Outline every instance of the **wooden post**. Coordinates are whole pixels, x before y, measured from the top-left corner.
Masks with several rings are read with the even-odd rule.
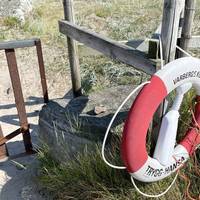
[[[161,37],[163,45],[163,54],[165,62],[166,63],[167,63],[175,59],[176,49],[177,42],[179,30],[180,18],[184,8],[185,4],[185,0],[165,0],[164,3],[163,17],[162,24]]]
[[[18,112],[19,119],[21,128],[23,131],[23,139],[25,148],[27,153],[31,153],[33,152],[29,128],[26,112],[24,100],[22,90],[19,73],[18,71],[16,58],[14,49],[7,49],[5,50],[8,66],[9,71],[12,85],[14,93],[16,107]]]
[[[42,89],[43,93],[44,103],[48,103],[49,101],[47,86],[46,76],[45,74],[45,70],[43,56],[41,41],[39,40],[35,42],[36,46],[36,48],[38,59],[39,68],[41,81]]]
[[[183,25],[182,34],[180,41],[180,47],[186,51],[188,50],[189,43],[189,39],[191,39],[192,35],[192,29],[194,17],[195,11],[196,0],[186,0],[185,5],[184,23]],[[179,57],[184,57],[185,55],[184,53],[180,52],[179,53]]]
[[[81,83],[80,68],[79,62],[78,49],[77,45],[75,41],[69,37],[67,37],[68,50],[69,58],[71,73],[72,85],[74,96],[77,97],[82,95]],[[74,23],[73,3],[73,0],[63,0],[64,12],[65,20]]]
[[[173,0],[164,0],[163,13],[162,23],[161,34],[161,38],[163,46],[163,56],[166,64],[169,60],[169,56],[171,40],[173,29],[173,23],[175,8],[175,1]]]
[[[163,58],[166,64],[171,61],[175,60],[176,51],[177,41],[179,34],[179,30],[180,20],[185,4],[185,0],[164,0],[163,15],[161,33],[161,37],[163,48]],[[154,152],[154,148],[156,144],[160,128],[160,127],[164,113],[165,101],[164,101],[159,107],[154,117],[153,125],[154,133],[151,140],[152,144],[152,146],[151,153]]]

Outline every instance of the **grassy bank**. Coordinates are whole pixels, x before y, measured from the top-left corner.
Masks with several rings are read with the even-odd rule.
[[[39,159],[41,164],[39,182],[44,187],[49,191],[55,199],[62,200],[68,199],[85,200],[120,200],[145,199],[138,194],[131,184],[129,175],[124,171],[113,170],[105,165],[101,158],[99,144],[96,148],[92,155],[86,151],[82,153],[74,160],[60,164],[54,159],[51,156],[48,146],[43,147],[39,153]],[[150,37],[159,24],[161,19],[162,7],[162,0],[156,0],[149,1],[143,0],[75,0],[75,7],[76,23],[102,34],[117,40],[126,40],[136,38],[143,38]],[[33,10],[26,18],[26,22],[22,25],[16,18],[8,17],[0,20],[0,41],[16,39],[22,39],[36,37],[41,38],[45,51],[45,61],[48,75],[50,74],[49,79],[59,73],[63,74],[62,78],[56,80],[62,82],[62,79],[69,75],[69,65],[67,61],[66,40],[65,36],[59,33],[57,21],[63,18],[63,14],[62,1],[52,0],[46,0],[42,1],[38,1]],[[96,56],[80,56],[82,82],[85,93],[88,93],[121,84],[138,84],[148,78],[145,74],[125,65],[107,58],[101,55]],[[180,172],[179,177],[174,186],[161,200],[177,200],[188,199],[188,190],[193,198],[199,196],[200,186],[198,166],[194,156]],[[179,130],[179,136],[189,127],[191,116],[190,110],[193,93],[189,93],[182,108]],[[165,190],[171,183],[173,176],[160,182],[152,184],[147,184],[137,183],[142,191],[151,194],[155,194]],[[200,28],[199,24],[200,14],[199,10],[196,11],[193,33],[200,34]],[[120,160],[116,153],[110,152],[111,161]],[[200,4],[200,0],[197,0],[198,8]],[[196,56],[200,55],[196,50]],[[54,49],[53,54],[50,50]]]
[[[131,200],[139,199],[137,200],[147,199],[137,193],[130,181],[130,177],[126,171],[112,169],[103,163],[100,153],[100,148],[98,145],[92,153],[86,151],[82,153],[72,161],[65,162],[61,164],[56,162],[49,153],[47,146],[39,154],[39,159],[41,164],[39,182],[42,186],[50,192],[55,199],[60,200],[68,200],[72,199],[81,200]],[[199,170],[195,162],[197,161],[193,157],[179,173],[179,176],[175,184],[167,194],[159,199],[162,200],[186,200],[190,197],[197,198],[199,194],[199,186],[200,182],[199,177]],[[170,177],[156,183],[146,184],[140,182],[136,182],[142,191],[149,194],[157,194],[164,191],[172,182],[174,175],[170,176]],[[109,158],[115,164],[117,159],[119,164],[119,158],[110,154]]]
[[[90,151],[86,148],[84,152],[80,152],[73,160],[66,160],[61,163],[57,162],[52,156],[51,152],[52,150],[46,145],[42,148],[38,155],[39,155],[40,164],[38,182],[39,184],[50,192],[54,199],[63,200],[68,200],[72,199],[81,200],[136,200],[150,199],[144,197],[137,193],[132,184],[130,179],[130,175],[124,170],[120,170],[112,169],[103,162],[101,154],[101,144],[96,144],[96,148]],[[161,200],[167,200],[169,199],[174,200],[195,200],[199,198],[200,188],[199,189],[200,182],[199,175],[200,177],[199,161],[198,163],[199,155],[199,149],[196,153],[178,172],[178,178],[174,185],[168,193],[162,197],[158,198]],[[194,93],[192,90],[184,100],[181,110],[181,116],[178,133],[178,140],[182,139],[185,132],[190,126],[192,116],[191,111],[194,105]],[[112,163],[118,165],[122,165],[120,157],[120,141],[122,129],[122,124],[114,129],[113,134],[115,135],[110,142],[110,148],[106,150],[106,158]],[[135,181],[142,192],[149,194],[158,194],[166,190],[173,180],[175,174],[161,181],[154,183],[149,183],[147,184]],[[64,145],[62,155],[64,157],[69,158],[64,142],[59,140],[59,146]],[[148,141],[150,141],[150,134],[148,134]],[[148,148],[151,143],[148,143]]]

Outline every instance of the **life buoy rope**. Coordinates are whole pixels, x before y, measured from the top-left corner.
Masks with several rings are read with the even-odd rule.
[[[105,147],[108,135],[110,131],[112,125],[115,119],[122,108],[129,99],[140,89],[145,85],[151,82],[148,81],[146,82],[145,82],[141,84],[132,91],[128,96],[122,103],[117,110],[111,120],[108,126],[103,140],[102,147],[102,152],[101,150],[102,157],[105,163],[109,166],[115,169],[126,169],[126,167],[124,166],[117,166],[112,164],[108,161],[107,160],[105,157]]]
[[[105,163],[109,166],[115,169],[126,169],[126,167],[124,166],[117,166],[110,163],[105,157],[105,147],[108,135],[110,131],[112,125],[116,117],[121,109],[124,105],[131,97],[132,96],[140,89],[150,82],[149,81],[141,84],[132,91],[129,95],[122,103],[117,110],[111,120],[106,131],[106,134],[105,134],[102,146],[102,157]],[[131,177],[131,181],[137,192],[146,197],[153,198],[158,198],[166,194],[171,188],[174,184],[178,176],[178,173],[177,173],[174,178],[173,180],[167,189],[159,194],[154,194],[156,195],[150,194],[148,194],[141,191],[136,184],[132,176]]]
[[[190,83],[195,87],[198,96],[200,93],[200,60],[196,58],[189,57],[178,59],[168,64],[161,70],[156,73],[151,79],[150,83],[143,88],[138,96],[130,110],[128,117],[126,121],[122,139],[122,157],[127,169],[132,176],[138,180],[145,182],[151,182],[161,180],[177,170],[180,166],[188,160],[190,156],[195,150],[196,146],[200,143],[200,137],[195,128],[188,130],[188,131],[184,139],[176,146],[169,162],[165,165],[159,162],[159,160],[155,158],[151,158],[146,151],[146,138],[148,127],[154,114],[159,105],[168,94],[175,89],[183,85]],[[195,117],[199,125],[200,123],[200,104],[197,102],[195,110]],[[163,149],[163,151],[168,151],[168,149]],[[160,151],[162,150],[160,146]]]
[[[195,109],[194,120],[193,120],[196,125],[189,129],[185,137],[173,150],[168,161],[160,159],[159,155],[154,155],[153,159],[147,154],[146,147],[146,140],[147,130],[154,113],[159,105],[168,94],[175,89],[180,93],[175,101],[176,101],[173,105],[173,109],[166,114],[173,117],[174,115],[177,122],[180,114],[178,112],[182,102],[184,94],[193,86],[196,90],[197,94],[197,99],[200,99],[200,60],[192,57],[188,53],[177,47],[181,51],[190,57],[178,59],[166,65],[153,76],[149,82],[144,83],[139,86],[126,98],[113,117],[109,125],[104,138],[102,149],[102,155],[105,162],[111,167],[118,169],[127,169],[131,176],[131,180],[134,186],[139,193],[147,197],[159,197],[166,193],[172,186],[174,184],[178,174],[175,177],[169,188],[164,192],[158,195],[149,195],[141,192],[134,182],[134,178],[144,182],[152,182],[161,180],[181,168],[183,165],[195,151],[198,147],[200,143],[199,125],[200,123],[200,101],[197,101]],[[107,161],[104,154],[104,150],[107,137],[112,124],[121,108],[132,95],[139,89],[144,86],[145,86],[140,92],[133,104],[131,108],[127,119],[125,123],[122,140],[122,156],[125,166],[117,166],[113,165]],[[176,138],[176,130],[179,122],[173,129]],[[169,131],[164,131],[164,134],[162,134],[162,129],[159,135],[166,135]],[[170,128],[169,124],[162,127]],[[159,150],[163,149],[157,144]],[[158,139],[158,143],[161,141],[161,145],[163,144],[161,140]],[[166,117],[166,122],[170,117]],[[165,124],[163,121],[161,125]],[[172,116],[169,112],[173,113]],[[165,137],[165,141],[167,141]]]

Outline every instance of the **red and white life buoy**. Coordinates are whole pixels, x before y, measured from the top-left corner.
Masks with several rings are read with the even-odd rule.
[[[155,112],[160,104],[169,93],[182,85],[190,84],[195,88],[197,95],[197,99],[200,100],[200,60],[192,57],[178,59],[164,66],[164,68],[156,73],[151,79],[149,84],[144,87],[140,92],[132,106],[125,124],[122,140],[122,156],[125,166],[132,177],[143,182],[151,182],[160,180],[168,176],[179,168],[188,160],[190,156],[196,149],[196,148],[200,143],[200,134],[197,127],[192,128],[186,133],[185,138],[174,148],[169,162],[166,164],[161,163],[158,159],[149,156],[146,149],[146,139],[148,128]],[[196,121],[200,124],[200,102],[197,101],[195,112]],[[167,147],[164,151],[168,151]]]

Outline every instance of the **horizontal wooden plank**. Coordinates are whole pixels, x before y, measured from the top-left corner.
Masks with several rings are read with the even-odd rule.
[[[30,47],[35,46],[35,43],[40,39],[36,38],[32,38],[34,39],[21,40],[17,40],[11,41],[0,42],[0,50],[10,49],[21,48]]]
[[[140,51],[146,53],[148,53],[148,45],[149,41],[141,40],[134,40],[126,41],[128,40],[124,41],[126,40],[122,41],[117,41],[121,44],[124,44]],[[78,43],[79,55],[82,56],[95,56],[102,55],[102,53],[96,50],[86,46],[82,43]]]
[[[22,129],[20,128],[18,129],[13,132],[9,134],[4,137],[0,138],[0,146],[4,145],[4,144],[18,135],[22,133]]]
[[[129,46],[121,44],[113,40],[108,38],[101,35],[85,29],[81,27],[67,21],[62,20],[60,21],[59,22],[59,28],[60,32],[86,45],[87,46],[96,50],[113,59],[115,59],[131,66],[148,74],[154,74],[156,70],[154,64],[141,52]]]
[[[200,48],[200,36],[192,36],[189,40],[188,47],[191,48]]]

